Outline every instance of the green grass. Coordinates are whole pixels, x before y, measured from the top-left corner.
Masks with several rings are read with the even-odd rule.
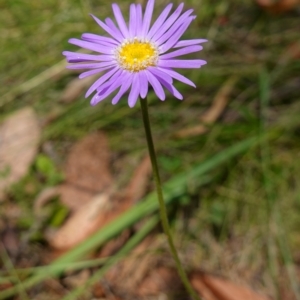
[[[289,56],[289,50],[298,38],[299,11],[293,11],[278,15],[270,15],[261,10],[253,1],[229,1],[189,0],[185,6],[195,8],[197,18],[186,35],[190,38],[198,37],[210,39],[199,56],[209,63],[199,70],[183,72],[197,84],[196,90],[180,84],[176,85],[185,97],[183,102],[172,99],[170,95],[163,104],[150,93],[149,98],[151,104],[149,109],[163,180],[167,183],[174,182],[183,173],[190,179],[177,184],[181,192],[165,196],[173,203],[172,222],[177,242],[188,266],[215,272],[269,294],[275,299],[280,299],[284,290],[291,294],[291,299],[299,299],[299,273],[300,225],[300,156],[299,121],[300,107],[299,82],[300,60]],[[21,209],[19,217],[10,221],[24,236],[35,227],[32,237],[26,240],[26,249],[34,249],[38,244],[41,258],[44,254],[43,230],[48,224],[41,224],[34,218],[32,207],[35,196],[46,187],[60,183],[63,179],[62,168],[68,151],[76,141],[93,131],[102,129],[107,134],[112,152],[124,162],[123,175],[115,174],[116,185],[130,175],[133,170],[129,163],[145,153],[145,143],[140,108],[129,109],[125,98],[116,106],[112,106],[109,99],[94,107],[89,107],[89,101],[81,94],[77,100],[67,104],[61,101],[61,96],[67,84],[76,77],[75,73],[65,70],[61,51],[76,49],[66,41],[71,37],[79,37],[82,32],[102,33],[87,13],[91,12],[101,18],[112,15],[110,3],[105,1],[73,1],[69,0],[32,3],[24,1],[0,1],[0,31],[1,41],[0,62],[1,77],[0,96],[0,120],[19,108],[29,105],[36,110],[41,121],[55,116],[43,129],[40,152],[26,177],[11,188],[6,201],[0,204],[0,231],[4,229],[8,205],[15,205]],[[198,125],[200,116],[210,105],[217,92],[234,73],[239,79],[231,94],[229,104],[220,119],[206,135],[178,139],[173,136],[178,130]],[[24,293],[21,284],[17,284],[18,264],[2,256],[4,273],[1,280],[14,278],[15,285],[14,292]],[[225,156],[219,161],[215,159],[252,137],[268,136],[254,147],[248,147],[234,155]],[[46,220],[60,220],[61,208],[55,201],[54,206],[49,208]],[[41,274],[36,263],[32,278],[22,275],[23,285]],[[79,250],[91,244],[87,243],[73,250],[80,258],[85,251]],[[166,2],[157,0],[156,15]],[[197,171],[198,166],[208,166],[199,178]],[[99,240],[95,237],[89,249],[99,246]],[[51,146],[55,159],[46,150],[45,144]],[[149,212],[137,212],[136,218],[145,217]],[[122,7],[127,10],[129,1],[122,1]],[[52,268],[54,275],[60,274],[53,263]],[[129,216],[128,227],[134,222],[134,218]],[[72,263],[75,259],[69,256],[67,262]]]

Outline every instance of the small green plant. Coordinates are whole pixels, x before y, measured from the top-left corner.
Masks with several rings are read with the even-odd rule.
[[[49,157],[43,154],[39,154],[36,159],[35,165],[37,172],[39,172],[46,184],[46,185],[50,186],[54,186],[63,181],[64,177],[62,172],[60,172]]]

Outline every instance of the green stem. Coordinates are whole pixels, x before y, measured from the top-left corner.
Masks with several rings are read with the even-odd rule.
[[[160,211],[160,215],[163,229],[167,237],[172,256],[175,262],[178,273],[186,289],[193,299],[200,300],[199,296],[194,290],[191,285],[181,263],[175,246],[172,237],[167,215],[166,207],[164,202],[161,182],[159,173],[154,145],[152,137],[150,122],[149,118],[148,109],[147,98],[143,99],[140,99],[141,106],[144,125],[149,153],[153,170],[153,174],[156,186],[157,195],[159,203]]]

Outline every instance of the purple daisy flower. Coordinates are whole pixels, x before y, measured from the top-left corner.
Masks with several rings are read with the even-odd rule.
[[[141,4],[131,4],[128,27],[117,4],[111,4],[118,28],[110,18],[106,18],[104,22],[92,15],[97,24],[111,36],[109,37],[85,32],[80,39],[70,38],[69,43],[98,53],[100,54],[83,54],[74,52],[64,51],[67,61],[74,64],[67,67],[71,69],[88,69],[78,77],[82,78],[103,72],[102,76],[93,83],[86,93],[86,98],[95,92],[91,102],[93,106],[118,89],[117,93],[111,101],[115,105],[130,88],[128,103],[130,107],[134,106],[139,96],[143,98],[147,97],[149,82],[160,100],[165,100],[164,87],[173,95],[180,100],[184,98],[173,85],[173,79],[195,87],[193,82],[172,68],[199,68],[207,62],[199,59],[178,59],[177,57],[202,50],[200,44],[207,41],[206,39],[179,40],[195,17],[192,9],[182,13],[183,3],[179,5],[173,13],[169,15],[173,4],[168,4],[154,23],[150,27],[155,0],[149,0],[143,16]]]

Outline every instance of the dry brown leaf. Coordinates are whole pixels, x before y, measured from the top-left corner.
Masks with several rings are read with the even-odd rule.
[[[66,87],[62,95],[61,100],[62,102],[69,103],[77,99],[85,89],[91,85],[99,75],[98,73],[97,75],[93,76],[86,77],[82,79],[77,78],[71,81]]]
[[[63,184],[59,187],[60,195],[61,202],[72,211],[76,211],[85,205],[92,199],[95,194],[96,193],[70,184],[64,183],[66,184]]]
[[[110,192],[111,188],[109,184],[102,187],[106,191],[101,194],[95,194],[95,190],[87,189],[87,186],[91,187],[102,180],[102,184],[111,180],[108,168],[108,158],[105,158],[106,153],[102,156],[104,172],[97,178],[93,168],[99,164],[92,159],[96,159],[93,148],[102,145],[90,143],[98,140],[100,135],[92,135],[85,139],[73,149],[68,162],[70,166],[68,170],[68,175],[69,181],[60,187],[61,196],[66,196],[66,191],[68,191],[68,198],[72,194],[74,198],[69,198],[69,202],[68,206],[74,209],[73,213],[62,227],[55,232],[47,235],[47,240],[52,247],[59,251],[64,251],[70,249],[84,240],[96,231],[117,217],[133,205],[137,198],[140,198],[146,187],[146,179],[149,174],[149,161],[146,157],[136,170],[134,175],[125,192],[122,197],[116,195],[112,196]],[[103,247],[100,256],[106,256],[111,255],[121,247],[130,236],[130,231],[127,230],[118,238],[111,241]],[[87,172],[83,170],[84,166],[91,167],[95,178],[93,178],[89,181],[81,180],[82,174],[78,171]],[[45,191],[44,195],[42,194],[37,204],[37,209],[47,201],[47,197],[52,196],[57,191],[55,190]],[[90,159],[95,162],[94,165],[89,165],[88,157],[84,157],[88,151],[91,153]],[[81,162],[74,166],[71,163],[76,157],[80,157]],[[81,187],[72,185],[70,182],[74,182],[78,181],[78,184],[85,185],[85,189]],[[99,138],[102,141],[103,151],[108,147],[103,144],[103,136]],[[77,202],[76,207],[71,201]],[[79,155],[82,151],[85,155]],[[108,175],[108,181],[106,177],[100,177]],[[82,199],[87,199],[83,203]],[[99,154],[98,159],[102,157]],[[90,148],[90,151],[85,150]]]
[[[110,198],[108,194],[100,194],[96,196],[80,209],[73,214],[60,229],[48,236],[48,241],[51,246],[57,249],[62,250],[70,249],[84,240],[89,236],[95,232],[99,227],[99,223],[102,223],[103,217],[110,209]]]
[[[198,293],[209,300],[266,300],[270,300],[270,298],[259,294],[247,287],[236,284],[224,279],[214,276],[202,273],[197,271],[191,274],[190,279],[192,285]]]
[[[111,185],[112,179],[109,166],[110,162],[110,151],[109,151],[107,139],[104,133],[99,132],[91,134],[83,139],[73,146],[67,159],[66,172],[66,181],[70,183],[91,191],[97,192]]]
[[[139,286],[136,292],[139,296],[143,296],[143,297],[147,296],[163,294],[168,295],[167,299],[187,299],[182,283],[178,275],[176,270],[168,267],[161,266],[154,269],[152,269],[150,273],[143,281]]]
[[[256,0],[256,3],[264,9],[268,11],[269,12],[277,14],[280,13],[288,11],[294,8],[298,5],[300,4],[300,1],[298,0]]]
[[[213,102],[211,106],[200,119],[201,123],[204,123],[191,128],[181,130],[176,133],[175,136],[180,138],[200,135],[208,131],[209,127],[204,124],[210,125],[214,123],[219,117],[222,113],[227,105],[229,100],[229,96],[236,83],[238,79],[236,76],[232,76],[226,81],[216,95]]]
[[[124,245],[131,235],[131,230],[127,229],[128,230],[124,230],[120,235],[113,239],[109,241],[102,247],[100,252],[98,256],[101,257],[107,257],[113,255]]]
[[[108,300],[108,298],[105,298],[105,291],[103,287],[99,281],[95,283],[92,288],[93,294],[93,295],[96,299],[103,300]]]
[[[119,290],[125,290],[131,293],[137,290],[141,283],[152,268],[156,265],[157,257],[153,255],[153,253],[146,250],[154,249],[157,244],[157,240],[152,236],[148,236],[132,251],[131,256],[128,257],[123,261],[112,267],[106,274],[106,278],[110,284]]]
[[[2,232],[0,232],[0,238],[1,236],[0,243],[0,253],[3,253],[4,249],[10,257],[11,259],[15,259],[18,254],[19,252],[20,254],[20,238],[18,234],[17,229],[13,227],[9,224],[6,224],[6,226]]]
[[[122,191],[121,194],[120,200],[121,206],[121,210],[117,210],[121,213],[139,200],[145,194],[149,176],[151,172],[151,166],[149,156],[145,156],[139,164],[136,169],[133,175],[131,180],[126,188],[124,194]],[[101,257],[112,255],[125,244],[130,235],[130,230],[125,230],[120,236],[110,241],[103,246],[99,255]],[[113,200],[116,201],[117,197]]]
[[[192,281],[191,283],[196,292],[202,297],[206,300],[221,300],[213,294],[211,290],[207,287],[203,281],[199,280],[198,280],[195,282]]]
[[[75,288],[81,286],[85,284],[89,278],[91,274],[90,275],[90,270],[84,269],[77,273],[70,275],[63,279],[64,284],[65,284],[70,288]]]
[[[151,174],[151,170],[152,170],[149,156],[147,155],[148,156],[144,157],[142,161],[136,169],[132,178],[126,189],[125,194],[125,198],[128,198],[133,203],[139,200],[145,193],[148,182],[149,176]]]
[[[14,113],[3,122],[0,128],[0,196],[0,202],[3,198],[5,189],[6,189],[12,184],[20,180],[27,172],[38,150],[38,144],[40,137],[40,127],[35,113],[32,108],[27,107]]]
[[[109,166],[110,162],[110,154],[107,139],[104,133],[98,132],[100,133],[94,133],[86,137],[77,143],[71,150],[66,162],[66,183],[61,186],[61,198],[63,203],[68,207],[75,210],[86,204],[92,197],[94,195],[111,187],[112,181],[112,177]]]

